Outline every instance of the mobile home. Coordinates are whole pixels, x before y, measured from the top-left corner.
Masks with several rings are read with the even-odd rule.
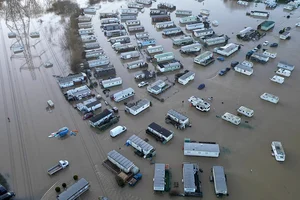
[[[261,95],[260,98],[266,101],[276,104],[279,102],[279,97],[276,96],[272,94],[268,93],[265,93]]]
[[[246,15],[248,15],[256,17],[263,17],[268,18],[270,13],[265,11],[249,11],[251,12],[247,12]]]
[[[276,75],[275,75],[271,78],[270,79],[271,81],[276,83],[283,84],[285,79],[286,78]]]
[[[185,85],[187,84],[191,81],[194,80],[195,76],[195,72],[189,71],[188,72],[184,74],[178,78],[178,83],[183,84],[181,85]]]
[[[183,166],[183,177],[182,181],[183,181],[184,194],[196,196],[200,196],[202,195],[200,183],[199,178],[199,167],[197,164],[191,163],[184,163]]]
[[[120,20],[117,18],[103,18],[105,19],[101,19],[101,25],[108,24],[116,23],[120,23]]]
[[[209,28],[201,28],[203,29],[199,29],[193,30],[193,33],[195,37],[201,37],[213,35],[215,33],[213,29]]]
[[[95,68],[94,73],[94,77],[97,78],[111,76],[109,77],[114,76],[116,75],[116,71],[114,67],[112,66],[105,66],[107,67]]]
[[[121,21],[132,20],[136,20],[137,18],[137,16],[135,15],[122,15],[121,13],[120,18]]]
[[[140,52],[136,51],[131,51],[129,52],[121,53],[120,58],[125,60],[129,59],[136,58],[140,57]]]
[[[133,173],[131,174],[136,174],[140,171],[138,167],[131,161],[129,160],[121,154],[114,150],[112,151],[110,151],[107,155],[108,160],[112,163],[116,165],[121,171],[127,173],[125,174]]]
[[[94,29],[92,28],[88,28],[90,29],[79,29],[78,31],[79,35],[90,35],[94,34]]]
[[[88,181],[86,179],[82,178],[73,184],[74,185],[69,185],[68,188],[58,195],[57,195],[56,199],[58,200],[75,199],[79,198],[82,194],[89,190],[90,185]]]
[[[191,127],[190,120],[188,117],[177,111],[173,109],[172,109],[168,111],[165,118],[165,122],[168,124],[171,124],[175,126],[175,128],[182,130],[188,127]]]
[[[154,8],[150,9],[150,16],[155,15],[167,15],[168,13],[168,11],[164,9],[152,9]]]
[[[190,36],[183,36],[175,38],[172,39],[173,45],[178,46],[186,45],[191,44],[194,42],[193,38]]]
[[[227,43],[228,39],[229,38],[225,35],[223,36],[221,36],[209,38],[203,39],[204,46],[211,46],[221,44]]]
[[[242,39],[246,37],[248,37],[246,36],[254,31],[255,30],[251,27],[247,27],[245,28],[238,33],[237,36],[238,39]]]
[[[171,36],[176,35],[183,34],[183,33],[180,27],[176,27],[172,28],[165,29],[162,31],[162,35],[167,36]]]
[[[174,22],[172,21],[168,21],[166,22],[162,22],[156,23],[155,27],[158,29],[169,28],[175,27],[176,26]]]
[[[160,22],[171,21],[170,15],[153,15],[155,16],[151,16],[152,22],[156,23],[154,22]]]
[[[130,8],[143,9],[144,7],[144,5],[137,3],[135,3],[131,2],[127,4],[127,7]]]
[[[127,35],[127,34],[126,30],[113,30],[111,31],[106,31],[105,30],[104,35],[109,38],[112,37],[116,37],[123,36]]]
[[[125,22],[126,26],[135,26],[140,25],[140,20],[128,20]]]
[[[156,40],[153,38],[146,38],[138,40],[137,39],[137,43],[139,47],[142,47],[151,45],[155,45],[156,44]]]
[[[160,9],[165,9],[172,10],[176,10],[176,6],[172,4],[168,3],[160,3],[156,6]]]
[[[130,145],[131,146],[140,153],[143,158],[150,158],[154,156],[155,156],[156,153],[155,148],[145,141],[139,137],[135,135],[133,135],[126,141],[126,145]]]
[[[78,27],[79,29],[88,28],[92,28],[92,23],[88,22],[83,22],[85,23],[78,23]]]
[[[277,141],[273,141],[271,144],[272,151],[276,160],[277,161],[281,162],[285,161],[285,153],[281,142]]]
[[[79,20],[77,21],[81,23],[82,22],[91,22],[91,19],[93,18],[86,16],[79,16],[77,19]]]
[[[102,26],[103,30],[108,31],[116,30],[120,30],[124,29],[124,26],[121,24],[117,23],[113,23],[111,24],[105,24]]]
[[[96,42],[97,41],[97,37],[94,35],[83,35],[82,34],[81,39],[83,43]]]
[[[247,66],[242,64],[238,64],[238,65],[234,67],[234,69],[235,71],[249,76],[253,74],[253,70],[252,67]]]
[[[192,156],[209,157],[219,157],[220,151],[219,145],[218,144],[208,143],[189,142],[188,142],[184,142],[184,155],[187,156]]]
[[[180,49],[180,52],[184,54],[188,54],[200,52],[202,47],[203,46],[199,43],[197,42],[192,44],[184,46],[183,45]]]
[[[104,55],[104,51],[101,49],[96,49],[98,50],[87,52],[85,53],[85,57],[87,60],[92,59],[94,59],[100,57],[102,55]]]
[[[85,50],[88,50],[100,48],[100,44],[98,42],[95,42],[91,43],[85,43],[83,46]]]
[[[287,77],[290,77],[291,73],[291,71],[280,68],[276,71],[276,74]]]
[[[293,71],[294,69],[294,65],[288,64],[287,62],[281,61],[280,61],[277,66],[279,68],[286,70]]]
[[[57,81],[60,88],[65,88],[73,86],[79,83],[83,83],[86,82],[87,78],[86,74],[84,73],[80,73],[78,74],[70,75],[65,77],[61,77],[57,78]]]
[[[164,63],[159,63],[157,66],[157,68],[160,72],[165,73],[163,72],[168,72],[181,69],[182,68],[182,64],[179,62],[181,61],[173,60],[172,61]]]
[[[136,3],[141,4],[147,5],[151,5],[152,4],[152,0],[136,0]]]
[[[211,63],[215,60],[213,56],[213,53],[209,51],[207,51],[203,53],[194,58],[194,63],[199,64],[205,66]]]
[[[159,53],[163,52],[164,49],[162,45],[158,45],[156,46],[151,46],[147,47],[146,51],[150,54]]]
[[[116,102],[119,102],[131,97],[134,96],[135,92],[132,88],[128,88],[126,89],[113,94],[111,97],[112,100]]]
[[[269,57],[263,54],[259,53],[254,53],[250,56],[250,60],[258,62],[264,64],[268,62],[269,61]]]
[[[103,80],[101,83],[102,87],[104,88],[108,88],[116,86],[122,85],[122,81],[121,77],[118,77],[110,79],[106,80]]]
[[[117,18],[118,17],[118,13],[111,12],[108,12],[104,13],[100,13],[99,17],[101,18],[99,19],[108,18]]]
[[[139,33],[136,33],[135,35],[136,39],[148,39],[150,35],[149,34],[148,32],[143,32]]]
[[[192,11],[190,10],[176,10],[175,13],[175,15],[190,16],[192,15]]]
[[[163,92],[164,91],[163,89],[167,86],[166,82],[165,82],[161,80],[158,80],[156,81],[150,85],[148,86],[147,87],[147,91],[150,93],[157,95]]]
[[[144,26],[138,25],[140,26],[132,26],[128,27],[128,32],[135,32],[144,31],[145,30]]]
[[[95,15],[96,13],[96,8],[92,7],[89,7],[81,9],[84,13],[85,14]]]
[[[192,31],[190,30],[203,29],[205,27],[204,24],[205,23],[197,23],[193,24],[188,24],[186,25],[186,29]]]
[[[226,112],[223,116],[222,114],[222,119],[231,123],[235,125],[239,125],[241,122],[241,118],[228,112]]]
[[[155,61],[159,63],[160,62],[165,62],[171,60],[173,60],[175,57],[173,52],[164,52],[166,53],[158,54],[154,55],[154,57]]]
[[[130,62],[125,65],[127,65],[127,69],[132,69],[148,67],[148,64],[143,60],[138,60],[136,61]]]
[[[135,116],[136,115],[137,115],[145,110],[150,107],[150,101],[146,99],[141,99],[136,102],[132,103],[128,103],[126,104],[125,109],[128,113],[130,113]]]
[[[125,44],[117,44],[113,46],[113,49],[119,53],[131,51],[133,51],[137,49],[136,45],[135,45],[131,43],[127,43]]]
[[[65,96],[68,101],[73,100],[80,100],[85,97],[89,96],[91,94],[91,90],[89,89],[87,85],[82,85],[84,86],[79,87],[69,90],[65,93]]]
[[[222,197],[224,195],[228,196],[227,181],[226,175],[222,166],[213,166],[211,170],[212,174],[212,176],[210,178],[211,182],[215,183],[214,184],[215,193],[217,197]]]
[[[253,110],[248,108],[244,106],[240,106],[237,110],[237,112],[245,116],[249,117],[253,117],[254,113],[254,111]]]
[[[121,16],[122,15],[137,15],[139,11],[138,10],[138,9],[129,8],[127,9],[120,9]]]
[[[165,191],[166,183],[166,173],[167,165],[160,163],[155,163],[154,177],[153,180],[154,183],[153,188],[154,191],[163,192]]]
[[[119,37],[114,37],[109,39],[109,41],[111,44],[118,43],[124,44],[125,43],[130,43],[130,37],[126,36],[121,36]]]
[[[186,24],[200,22],[200,20],[198,16],[189,16],[181,18],[180,17],[179,22],[182,24]]]
[[[195,107],[196,109],[201,111],[202,112],[206,112],[210,111],[210,104],[206,101],[203,99],[199,97],[191,96],[188,100],[189,103],[190,101],[190,105]]]
[[[86,62],[85,65],[90,68],[92,68],[104,66],[108,65],[110,62],[109,58],[107,56],[103,56],[102,59],[91,60]]]
[[[174,134],[171,130],[168,130],[153,122],[153,123],[150,124],[146,130],[146,133],[152,136],[158,140],[156,141],[159,141],[165,144],[166,143],[172,139]]]
[[[230,43],[222,47],[220,47],[214,48],[214,52],[220,54],[220,55],[228,57],[228,56],[232,55],[232,54],[240,49],[240,45],[232,43]]]

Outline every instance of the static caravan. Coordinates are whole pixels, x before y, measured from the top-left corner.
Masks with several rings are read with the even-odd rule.
[[[138,40],[137,39],[137,43],[139,47],[142,47],[151,45],[155,45],[156,44],[156,40],[153,38],[146,38]]]
[[[273,153],[276,160],[277,161],[281,162],[285,161],[285,152],[283,148],[282,143],[278,141],[274,141],[271,143],[272,153]]]
[[[277,66],[279,68],[286,70],[293,71],[294,69],[294,65],[288,64],[287,62],[281,61],[280,61]]]
[[[279,102],[279,97],[276,96],[272,94],[268,93],[265,93],[261,95],[260,98],[266,101],[276,104]]]
[[[125,107],[125,112],[126,110],[129,114],[130,113],[135,116],[136,115],[137,115],[145,110],[150,107],[150,101],[146,99],[141,99],[136,102],[132,103],[127,103]]]
[[[270,13],[265,11],[249,11],[251,12],[247,12],[246,15],[248,15],[258,17],[263,17],[268,18]]]
[[[79,35],[93,35],[94,33],[94,29],[92,28],[88,28],[90,29],[79,29],[78,31]]]
[[[203,39],[204,46],[206,46],[206,47],[215,45],[227,43],[227,42],[229,38],[225,35],[223,36],[215,37]]]
[[[126,173],[126,174],[130,173],[131,174],[137,174],[140,170],[133,162],[129,160],[121,154],[114,150],[109,152],[108,151],[107,157],[109,161],[117,166],[121,171]]]
[[[264,51],[263,54],[264,55],[270,58],[271,58],[275,59],[277,55],[277,53],[273,53],[268,51]]]
[[[202,29],[205,27],[204,24],[205,23],[196,23],[194,24],[187,24],[186,27],[187,30],[191,30]]]
[[[90,8],[85,8],[81,10],[85,13],[83,14],[86,14],[95,15],[96,13],[96,8],[92,7],[88,7]]]
[[[152,9],[154,8],[150,9],[150,16],[155,15],[167,15],[168,13],[168,11],[164,9]]]
[[[110,62],[109,58],[106,56],[102,59],[99,59],[87,61],[86,63],[87,67],[92,68],[103,66],[105,66],[109,64]]]
[[[183,34],[183,33],[180,27],[176,27],[172,28],[165,29],[162,31],[162,35],[167,36],[171,36],[176,35]]]
[[[140,25],[140,20],[128,20],[125,22],[126,26],[135,26]]]
[[[210,111],[210,104],[208,102],[201,98],[193,96],[191,96],[188,100],[188,102],[190,102],[192,107],[193,105],[196,109],[201,111],[202,112],[206,112]]]
[[[242,39],[246,37],[248,36],[246,35],[248,35],[253,32],[254,32],[254,29],[251,27],[247,27],[245,28],[238,33],[237,36],[238,39]]]
[[[135,35],[136,39],[148,39],[150,35],[149,34],[148,32],[143,32],[139,33],[136,33]]]
[[[172,4],[168,3],[160,3],[156,6],[160,9],[165,9],[172,10],[176,10],[176,6]]]
[[[157,69],[162,73],[167,72],[178,70],[182,68],[182,64],[179,62],[181,61],[173,60],[172,61],[164,63],[160,63],[157,65]]]
[[[129,43],[125,44],[120,44],[116,45],[113,47],[115,51],[116,49],[117,53],[121,53],[126,52],[133,51],[137,49],[136,45],[133,45],[132,43]]]
[[[58,195],[57,196],[55,199],[58,200],[72,199],[76,199],[80,198],[80,196],[84,193],[89,190],[90,186],[89,182],[86,179],[82,178],[80,180],[76,181],[73,185],[69,185],[68,188]]]
[[[201,51],[202,45],[199,43],[194,43],[189,45],[183,46],[181,47],[180,50],[181,53],[186,54],[196,53]]]
[[[184,163],[183,166],[183,176],[182,183],[183,181],[184,194],[195,194],[197,189],[199,188],[200,189],[199,193],[197,192],[199,196],[202,194],[200,187],[201,189],[201,187],[199,179],[199,167],[197,164],[191,163]]]
[[[77,21],[81,23],[82,22],[91,22],[91,19],[93,18],[86,16],[79,16],[77,19],[79,20]]]
[[[270,79],[271,81],[276,83],[283,84],[285,79],[286,78],[276,75],[275,75],[271,78]]]
[[[32,38],[39,38],[40,37],[40,33],[38,32],[32,32],[28,35]]]
[[[175,57],[173,52],[167,52],[163,53],[154,55],[154,58],[157,63],[169,61],[174,59]]]
[[[89,89],[87,85],[82,85],[84,86],[79,87],[69,90],[65,93],[65,96],[68,101],[73,100],[80,100],[85,97],[89,96],[91,94],[91,90]]]
[[[222,197],[224,195],[228,196],[227,181],[226,175],[223,167],[221,166],[213,166],[211,170],[212,174],[211,178],[210,176],[210,181],[214,183],[214,187],[216,196],[218,197]],[[246,3],[248,3],[247,1]]]
[[[237,116],[227,112],[223,115],[222,114],[222,119],[231,123],[235,125],[239,125],[241,122],[241,118]]]
[[[108,80],[103,80],[101,83],[102,87],[104,88],[108,88],[120,85],[122,85],[122,81],[121,77],[115,77],[117,78],[113,78]]]
[[[151,5],[152,4],[152,0],[136,0],[136,3],[141,4],[147,5]]]
[[[83,45],[84,49],[87,50],[95,49],[100,48],[100,44],[97,42],[93,42],[95,43],[87,43]]]
[[[148,67],[148,64],[143,60],[138,60],[136,61],[130,62],[125,65],[127,65],[127,69],[133,69],[140,68],[144,68]]]
[[[121,16],[122,15],[137,15],[139,11],[137,10],[139,9],[128,8],[130,9],[120,9]]]
[[[205,15],[210,15],[210,11],[206,9],[201,9],[200,12],[200,14]]]
[[[175,38],[172,39],[173,45],[177,46],[181,46],[191,44],[194,42],[193,38],[190,36],[183,36]]]
[[[163,92],[165,87],[167,86],[167,83],[161,80],[158,80],[156,81],[150,85],[148,87],[147,85],[147,90],[149,93],[157,95]]]
[[[201,28],[203,29],[199,29],[193,30],[193,33],[195,37],[201,37],[213,35],[215,33],[213,29],[209,28]]]
[[[135,32],[144,31],[145,30],[144,26],[138,25],[140,26],[132,26],[128,27],[128,32]]]
[[[234,69],[235,71],[249,76],[253,74],[253,69],[251,67],[243,65],[244,64],[238,64],[238,65],[234,67]]]
[[[102,55],[104,55],[104,51],[102,50],[96,50],[94,51],[86,52],[85,54],[85,58],[88,59],[93,59],[97,58]]]
[[[175,15],[190,16],[192,15],[192,11],[190,10],[176,10],[175,13]]]
[[[113,94],[111,97],[112,100],[116,102],[119,102],[124,100],[130,97],[134,96],[135,93],[133,89],[132,88],[128,88],[126,89]]]
[[[269,57],[263,54],[259,53],[253,53],[250,57],[250,59],[251,61],[255,61],[263,64],[267,63],[269,61]]]
[[[178,78],[178,83],[183,84],[181,85],[185,85],[187,84],[191,81],[194,80],[195,76],[195,72],[190,71],[184,74]]]
[[[162,45],[158,45],[156,46],[151,46],[147,47],[146,51],[150,54],[159,53],[163,52],[164,49]]]
[[[143,158],[150,158],[154,156],[155,156],[156,153],[155,148],[148,143],[146,141],[135,135],[133,135],[126,141],[126,145],[130,145],[131,146],[140,153],[141,156],[143,156]]]
[[[24,47],[20,45],[17,45],[13,47],[12,50],[14,54],[20,53],[24,51]]]
[[[280,68],[276,71],[276,74],[287,77],[290,77],[291,73],[291,71]]]
[[[214,60],[213,53],[209,51],[207,51],[203,53],[194,58],[194,63],[199,64],[205,66],[206,66],[211,63],[214,62],[215,58]]]
[[[220,47],[214,48],[214,52],[223,56],[226,56],[227,57],[231,55],[235,52],[239,50],[240,49],[240,45],[232,43],[230,43],[222,47]]]
[[[112,37],[124,36],[128,34],[127,33],[126,30],[114,30],[110,31],[106,31],[105,30],[104,35],[109,38]]]
[[[170,130],[168,130],[153,122],[153,123],[150,124],[146,130],[146,133],[152,136],[158,140],[156,141],[159,141],[163,143],[164,144],[171,140],[173,137],[174,133]]]
[[[166,21],[168,22],[164,22],[156,23],[155,27],[158,29],[169,28],[175,27],[176,26],[174,22],[172,21]]]
[[[144,7],[144,5],[137,3],[130,2],[132,3],[128,3],[127,6],[129,8],[143,9]]]
[[[156,16],[151,16],[152,22],[156,23],[154,22],[160,22],[171,21],[171,19],[170,15],[154,15]]]
[[[165,122],[168,124],[171,124],[175,126],[175,128],[182,130],[188,127],[191,127],[190,121],[188,117],[177,111],[173,109],[172,109],[168,111],[165,118]]]
[[[189,17],[184,17],[179,19],[179,22],[182,24],[196,23],[201,21],[198,16],[187,16]]]
[[[81,39],[83,43],[96,42],[97,40],[96,36],[94,35],[83,35],[82,34]]]
[[[215,158],[219,157],[220,151],[219,145],[218,144],[208,143],[203,143],[189,142],[185,142],[184,145],[184,155],[187,156],[192,156],[209,157],[215,157]]]
[[[135,80],[139,81],[155,78],[156,76],[156,75],[155,71],[142,70],[135,74],[134,75]]]
[[[121,13],[120,17],[121,21],[132,20],[136,20],[137,18],[137,16],[135,15],[122,15]]]
[[[107,67],[95,68],[94,73],[94,77],[97,78],[103,77],[114,76],[116,75],[116,71],[114,67],[112,66],[105,66]]]
[[[102,28],[104,29],[102,30],[109,31],[116,30],[120,30],[124,29],[124,26],[121,24],[117,23],[114,23],[110,24],[104,24]]]
[[[244,106],[242,106],[238,108],[237,111],[239,113],[245,116],[249,117],[253,117],[254,113],[254,111],[253,110],[248,108]]]
[[[120,23],[120,20],[117,18],[103,18],[105,19],[101,19],[101,25],[108,24],[116,23]]]
[[[78,27],[79,29],[88,28],[92,28],[92,23],[88,22],[83,22],[85,23],[78,23]]]
[[[119,43],[123,44],[128,43],[130,43],[130,37],[126,36],[121,36],[119,37],[114,37],[109,39],[109,42],[112,44]]]
[[[129,52],[121,53],[120,58],[125,60],[130,59],[136,58],[140,57],[140,52],[138,51],[131,51]]]
[[[160,163],[155,163],[154,177],[153,180],[154,184],[153,185],[153,189],[154,191],[163,192],[165,191],[166,183],[166,171],[167,165]]]
[[[117,18],[118,17],[118,13],[110,12],[106,12],[108,13],[100,13],[99,17],[101,18],[99,19],[108,18]]]

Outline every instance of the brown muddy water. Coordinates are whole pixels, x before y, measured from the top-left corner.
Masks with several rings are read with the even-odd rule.
[[[101,2],[101,8],[93,18],[94,28],[103,48],[116,68],[118,76],[122,77],[124,85],[111,90],[116,92],[122,88],[133,87],[136,92],[134,99],[149,98],[153,104],[151,108],[135,117],[124,114],[124,103],[111,103],[120,109],[120,125],[124,125],[129,129],[126,133],[115,139],[110,139],[108,131],[98,133],[89,126],[64,98],[53,75],[67,75],[69,71],[66,53],[61,50],[61,39],[64,23],[61,18],[52,14],[46,14],[30,21],[30,31],[40,31],[41,39],[30,39],[32,55],[35,67],[39,67],[45,62],[50,61],[54,64],[53,68],[46,69],[41,67],[34,70],[36,80],[32,80],[32,74],[25,68],[20,69],[25,59],[13,55],[10,46],[16,41],[7,37],[8,29],[2,17],[0,30],[1,34],[0,42],[1,46],[0,72],[1,96],[0,100],[1,120],[0,147],[1,157],[0,172],[6,176],[18,199],[41,199],[46,192],[46,199],[56,199],[53,186],[56,183],[69,182],[75,173],[91,182],[91,189],[80,199],[95,200],[101,195],[106,196],[113,200],[130,200],[171,199],[167,193],[158,195],[153,192],[153,180],[154,166],[145,160],[134,155],[132,148],[124,146],[126,139],[134,133],[143,138],[149,138],[149,143],[157,148],[156,162],[170,164],[173,182],[179,182],[179,190],[183,192],[182,181],[182,162],[196,162],[204,171],[200,177],[204,194],[203,199],[215,199],[213,185],[209,182],[210,168],[214,165],[224,165],[228,180],[229,200],[263,200],[267,199],[278,200],[297,200],[299,187],[298,180],[300,166],[298,118],[300,111],[299,69],[300,29],[293,26],[300,21],[299,9],[293,12],[290,19],[285,18],[288,13],[284,12],[282,5],[270,11],[270,20],[276,21],[275,28],[259,41],[242,42],[236,40],[235,34],[247,26],[255,27],[264,20],[245,16],[246,11],[255,10],[264,10],[264,5],[251,3],[246,7],[237,5],[235,1],[214,0],[201,2],[190,0],[183,1],[169,0],[179,8],[192,10],[197,15],[200,9],[207,9],[211,11],[210,20],[219,20],[219,26],[214,28],[216,34],[226,34],[231,38],[229,42],[236,42],[243,45],[240,51],[229,57],[223,62],[216,61],[207,67],[194,65],[192,56],[181,56],[178,49],[173,49],[171,39],[163,38],[151,23],[148,7],[138,16],[146,30],[157,40],[157,44],[163,45],[166,51],[172,51],[183,64],[185,68],[196,72],[195,80],[187,86],[176,85],[164,93],[166,100],[163,104],[149,96],[145,88],[138,88],[133,78],[134,73],[127,70],[109,44],[100,29],[99,12],[110,12],[126,5],[127,1]],[[277,52],[277,58],[269,61],[266,65],[254,64],[254,74],[250,77],[231,71],[224,77],[217,76],[219,70],[229,66],[231,61],[244,61],[246,52],[266,40],[279,43],[279,47],[272,50]],[[118,188],[112,173],[102,166],[102,161],[106,159],[107,153],[114,149],[118,151],[136,164],[141,170],[144,178],[133,188]],[[219,158],[184,157],[182,150],[184,138],[201,141],[213,141],[219,143],[222,151]],[[216,117],[227,112],[236,113],[236,109],[242,104],[255,110],[255,116],[250,119],[242,118],[243,122],[247,119],[251,129],[241,125],[237,127]],[[175,132],[175,136],[168,144],[164,145],[145,135],[145,129],[151,122],[155,122]],[[175,109],[189,116],[193,126],[182,132],[164,123],[165,114],[170,109]],[[268,80],[274,75],[279,60],[284,60],[296,66],[291,76],[281,86]],[[203,113],[188,105],[187,99],[193,95],[205,98],[214,96],[211,112]],[[280,164],[271,156],[270,145],[273,140],[282,141],[287,157],[285,162]],[[64,126],[79,130],[78,136],[61,140],[56,138],[50,139],[46,136]],[[70,166],[52,177],[48,176],[47,169],[62,159],[68,159]],[[279,96],[280,100],[277,105],[263,101],[259,97],[264,91]],[[291,25],[291,40],[282,42],[279,38],[278,30]],[[51,112],[46,111],[46,102],[50,98],[55,104],[55,109]],[[199,91],[196,87],[201,83],[206,83],[206,89]],[[174,72],[166,74],[170,80],[174,80]],[[172,12],[172,19],[178,24],[179,19]],[[44,19],[43,24],[38,23],[38,19]],[[156,7],[158,1],[153,3],[152,7]],[[102,110],[106,107],[103,102]],[[101,92],[99,86],[96,91]]]

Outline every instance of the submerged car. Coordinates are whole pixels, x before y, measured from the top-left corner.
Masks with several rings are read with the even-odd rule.
[[[239,64],[239,62],[238,61],[234,61],[232,62],[231,63],[231,67],[233,68]]]
[[[90,118],[94,116],[95,115],[91,112],[89,112],[83,115],[83,120],[85,120]]]
[[[140,86],[140,88],[145,86],[149,84],[148,82],[143,81],[139,83],[138,86],[139,88]]]
[[[226,60],[223,58],[225,57],[217,57],[217,60],[222,61]]]
[[[269,43],[270,42],[266,41],[263,43],[263,46],[267,46]]]
[[[219,73],[220,77],[221,76],[225,75],[229,70],[230,72],[230,68],[228,67],[224,69],[222,69]]]
[[[278,47],[278,43],[273,43],[269,46],[272,47]]]

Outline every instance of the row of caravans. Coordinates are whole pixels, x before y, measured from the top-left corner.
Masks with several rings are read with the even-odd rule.
[[[158,29],[168,28],[172,28],[176,26],[174,22],[172,21],[168,21],[166,22],[162,22],[156,23],[155,27]]]

